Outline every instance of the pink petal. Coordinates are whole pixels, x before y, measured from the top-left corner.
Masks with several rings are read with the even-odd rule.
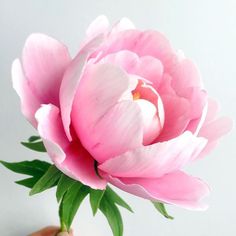
[[[208,105],[207,112],[206,116],[205,121],[204,123],[206,124],[211,121],[215,119],[216,115],[217,116],[220,109],[219,105],[217,101],[211,98],[208,98]]]
[[[163,126],[163,121],[162,123],[157,115],[158,111],[157,112],[157,107],[147,100],[143,99],[138,99],[134,101],[139,107],[142,113],[142,117],[143,123],[142,121],[143,133],[143,144],[146,145],[150,144],[153,140],[154,141],[161,131]],[[162,105],[161,103],[160,107]]]
[[[208,207],[201,200],[209,194],[209,189],[207,185],[199,179],[188,175],[180,171],[175,171],[177,172],[170,173],[160,178],[148,179],[150,178],[117,178],[110,176],[107,177],[110,183],[125,191],[138,196],[144,198],[155,201],[160,201],[164,203],[168,203],[188,209],[195,210],[204,210]]]
[[[84,71],[87,60],[89,56],[102,41],[103,39],[103,35],[99,35],[90,41],[80,50],[78,54],[73,60],[69,67],[67,69],[65,73],[61,84],[60,93],[60,100],[61,114],[64,127],[67,136],[70,141],[72,140],[71,134],[70,133],[71,115],[71,111],[74,98],[75,95],[80,82],[81,77]]]
[[[72,113],[72,118],[74,123],[74,127],[81,132],[87,132],[86,129],[91,129],[94,124],[111,108],[116,104],[123,98],[131,100],[133,99],[131,92],[137,85],[137,79],[129,78],[127,74],[119,68],[109,64],[95,64],[87,67],[86,73],[84,74],[76,93],[74,100],[73,108]]]
[[[202,152],[199,157],[202,157],[210,153],[211,150],[214,149],[217,144],[218,139],[227,134],[231,130],[233,126],[233,120],[227,117],[221,117],[219,118],[214,120],[206,124],[204,124],[200,131],[198,135],[199,137],[203,137],[207,139],[208,139],[208,144]]]
[[[161,62],[157,59],[153,57],[149,56],[138,57],[136,53],[134,53],[130,51],[125,50],[114,53],[108,55],[101,60],[101,63],[108,63],[119,66],[120,67],[130,74],[134,74],[139,76],[147,80],[151,83],[154,88],[158,90],[158,88],[161,83],[162,78],[163,74],[163,66]]]
[[[94,160],[89,154],[82,146],[79,142],[69,142],[65,134],[61,120],[59,110],[56,106],[50,105],[44,105],[36,112],[36,118],[38,122],[38,131],[43,140],[45,146],[49,155],[54,163],[61,171],[72,178],[82,182],[84,184],[96,189],[104,189],[106,185],[106,181],[98,177],[94,169]]]
[[[190,121],[186,129],[187,130],[192,132],[193,133],[197,136],[202,126],[205,121],[207,112],[208,104],[204,104],[206,105],[203,107],[201,116],[199,118],[193,119]]]
[[[135,28],[134,24],[127,18],[125,17],[121,19],[115,24],[114,25],[111,30],[111,34],[115,34],[121,31],[129,30],[131,29],[135,29]]]
[[[193,135],[189,132],[185,132],[185,133],[178,137],[174,139],[161,143],[157,143],[152,145],[146,146],[141,147],[131,151],[129,151],[119,156],[106,161],[103,164],[99,165],[99,169],[113,176],[120,177],[130,177],[157,178],[162,176],[170,172],[176,171],[182,168],[190,161],[196,157],[202,150],[205,146],[207,141],[203,138],[198,138]]]
[[[59,91],[62,79],[64,73],[66,68],[71,60],[67,48],[62,44],[54,39],[42,34],[32,34],[27,40],[24,47],[23,52],[23,66],[24,72],[30,88],[35,97],[43,104],[51,103],[59,106]]]
[[[142,32],[137,30],[126,30],[116,34],[112,34],[108,39],[106,44],[101,46],[102,47],[97,50],[102,51],[102,55],[105,56],[112,53],[118,52],[123,50],[127,50],[136,53],[139,57],[147,56],[151,56],[158,59],[165,65],[173,56],[174,52],[169,42],[164,35],[156,31],[146,31]]]
[[[206,118],[208,106],[208,100],[207,93],[203,90],[198,87],[190,87],[186,89],[182,96],[183,96],[188,100],[191,105],[190,118],[191,120],[186,129],[192,132],[197,134],[202,126]]]
[[[172,86],[176,92],[177,94],[182,95],[182,93],[185,93],[187,87],[202,87],[202,82],[200,74],[198,69],[194,63],[191,60],[187,59],[182,59],[172,66],[167,72],[172,78]]]
[[[99,63],[107,63],[120,67],[128,73],[130,74],[135,71],[135,69],[139,63],[139,57],[135,53],[125,50],[123,50],[118,52],[110,54],[109,54],[100,60]],[[133,74],[135,74],[134,72]]]
[[[158,91],[159,91],[158,89],[160,85],[163,78],[163,69],[164,71],[163,65],[159,60],[153,57],[149,56],[142,56],[144,57],[140,57],[140,61],[139,63],[133,71],[138,75],[146,79],[151,82],[152,82],[152,86]]]
[[[220,138],[225,135],[231,130],[233,126],[233,120],[227,117],[223,117],[217,118],[217,114],[219,110],[219,106],[217,102],[210,98],[208,100],[208,108],[205,120],[198,134],[199,137],[203,137],[207,139],[208,139],[208,143],[206,147],[204,149],[199,156],[199,158],[205,156],[211,152],[217,145]]]
[[[101,15],[97,17],[89,26],[86,32],[87,37],[91,39],[94,37],[95,37],[100,34],[105,33],[108,31],[109,27],[110,26],[109,21],[106,16],[102,15]]]
[[[155,142],[159,142],[169,140],[178,136],[182,134],[185,130],[190,120],[191,110],[191,105],[188,100],[182,97],[179,97],[175,95],[165,95],[161,96],[164,107],[165,117],[164,125],[163,129],[161,133]]]
[[[26,80],[20,61],[17,59],[13,61],[12,68],[12,78],[13,86],[20,98],[21,102],[21,108],[22,112],[29,122],[35,127],[37,127],[37,122],[34,116],[36,111],[40,106],[40,102],[41,102],[33,93],[29,85],[29,81],[27,80]]]
[[[80,134],[80,139],[85,148],[89,151],[94,158],[100,163],[110,158],[118,155],[129,150],[137,147],[142,145],[143,136],[142,125],[142,117],[141,112],[138,106],[134,102],[130,101],[124,101],[113,106],[109,111],[105,113],[97,123],[86,129]],[[81,128],[79,127],[85,123],[81,123],[81,120],[77,118],[76,132],[82,131],[83,127]]]

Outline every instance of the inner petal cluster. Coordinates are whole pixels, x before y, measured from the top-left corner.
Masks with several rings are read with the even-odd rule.
[[[136,87],[132,92],[133,97],[133,101],[139,106],[142,112],[143,124],[143,143],[144,145],[148,145],[152,143],[158,136],[161,132],[164,124],[164,110],[162,101],[159,95],[155,89],[149,84],[140,79]]]

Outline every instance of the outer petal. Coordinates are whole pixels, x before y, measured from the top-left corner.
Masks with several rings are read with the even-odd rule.
[[[120,156],[111,159],[100,165],[99,169],[113,176],[120,177],[134,177],[153,178],[157,178],[162,176],[170,172],[176,171],[184,167],[187,163],[195,158],[200,153],[207,143],[206,139],[196,137],[189,132],[186,132],[177,138],[162,143],[158,143],[151,145],[138,148],[133,151],[126,152]]]
[[[102,47],[97,50],[102,52],[102,57],[106,56],[106,55],[124,50],[132,51],[141,57],[144,56],[151,56],[158,59],[165,65],[173,56],[174,52],[168,40],[164,36],[164,35],[156,31],[146,31],[142,32],[137,30],[126,30],[115,34],[111,34],[111,36],[107,39],[107,43],[101,46]]]
[[[113,35],[125,30],[134,29],[135,27],[131,21],[127,18],[123,18],[116,23],[110,28],[110,24],[109,21],[106,16],[102,15],[100,15],[90,24],[86,32],[87,38],[83,44],[82,45],[86,44],[88,41],[101,34],[103,34],[107,36],[109,35]]]
[[[180,171],[175,171],[177,172],[170,173],[160,178],[151,179],[147,178],[117,178],[110,176],[107,177],[112,184],[125,191],[143,198],[149,199],[155,201],[159,201],[179,206],[187,209],[196,210],[205,210],[207,207],[207,205],[200,201],[209,194],[209,189],[207,185],[199,179],[188,175]]]
[[[209,140],[207,145],[201,153],[199,157],[202,157],[208,154],[212,150],[214,149],[217,144],[219,139],[226,134],[231,130],[233,126],[233,120],[227,117],[223,117],[217,118],[217,114],[219,110],[219,106],[217,102],[210,98],[208,100],[208,108],[205,120],[198,134],[199,137],[203,137]]]
[[[21,101],[21,107],[23,115],[29,120],[34,127],[37,127],[37,122],[34,116],[36,111],[40,106],[40,102],[41,102],[33,93],[30,87],[28,79],[27,81],[24,75],[20,61],[17,59],[13,62],[12,67],[12,80],[14,89],[15,89],[19,96]]]
[[[24,47],[23,52],[23,67],[26,78],[34,96],[38,98],[41,102],[41,104],[46,103],[51,103],[59,106],[59,91],[63,75],[67,67],[71,60],[67,49],[64,45],[54,39],[42,34],[32,34],[27,40]]]
[[[121,127],[121,131],[125,127],[137,132],[135,135],[134,140],[139,140],[141,135],[139,130],[141,130],[139,110],[137,104],[118,105],[114,109],[114,111],[110,111],[120,100],[132,100],[132,96],[131,91],[137,86],[137,80],[133,78],[129,78],[121,69],[109,64],[100,64],[92,65],[86,72],[77,91],[73,106],[72,117],[73,126],[75,129],[84,147],[92,153],[93,146],[97,146],[100,141],[97,139],[98,135],[106,135],[102,133],[108,132],[109,128],[115,129],[107,142],[111,142],[111,139],[118,140],[122,138],[115,135],[116,130],[117,131],[117,135],[120,134],[119,128]],[[129,106],[130,110],[130,117],[127,113],[127,120],[134,119],[134,122],[129,124],[126,122],[122,125],[121,121],[125,119],[125,114],[122,114],[122,110],[126,110]],[[107,123],[107,121],[116,123],[117,122],[122,126],[114,128],[116,126]],[[129,140],[126,145],[130,144],[134,143]],[[105,122],[108,126],[106,130],[104,126]],[[105,115],[109,110],[110,114]],[[113,117],[115,113],[118,117]],[[96,125],[100,121],[99,127]],[[102,126],[105,130],[100,130]],[[139,141],[137,145],[141,145]],[[111,129],[108,133],[111,134]],[[103,117],[106,115],[106,119]],[[105,143],[101,144],[105,146]],[[114,120],[111,119],[112,116]]]
[[[77,56],[75,57],[70,65],[66,71],[64,75],[60,90],[60,100],[61,114],[64,127],[67,136],[70,141],[72,140],[71,134],[70,133],[71,115],[71,111],[74,98],[75,95],[80,82],[81,77],[84,71],[86,63],[88,63],[87,60],[90,54],[103,40],[104,36],[103,35],[99,35],[93,39],[86,44],[79,52]]]
[[[91,38],[95,37],[100,34],[106,33],[108,31],[109,27],[110,26],[109,21],[106,16],[102,15],[101,15],[97,17],[89,26],[86,32],[87,37],[91,39]]]
[[[227,117],[222,117],[217,119],[216,119],[206,124],[204,124],[200,131],[198,135],[199,137],[203,137],[207,139],[208,139],[208,144],[202,152],[199,157],[202,157],[206,155],[213,149],[214,149],[218,142],[218,139],[229,132],[232,129],[233,125],[233,120]]]
[[[89,154],[82,146],[79,142],[73,141],[75,142],[70,143],[65,135],[58,108],[52,105],[44,105],[37,111],[36,116],[38,123],[38,131],[43,140],[48,153],[57,167],[63,172],[67,175],[75,179],[80,181],[84,184],[97,189],[104,189],[106,185],[106,181],[98,177],[94,169],[94,160]]]
[[[135,29],[135,28],[134,24],[127,18],[125,17],[121,19],[115,24],[114,24],[111,30],[111,34],[115,34],[121,31],[129,30],[131,29]]]

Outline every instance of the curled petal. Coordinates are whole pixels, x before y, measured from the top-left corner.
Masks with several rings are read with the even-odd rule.
[[[94,160],[90,155],[82,146],[79,142],[69,142],[65,134],[58,108],[52,105],[44,105],[36,112],[36,118],[38,122],[38,131],[43,140],[45,146],[50,157],[57,167],[59,169],[67,175],[74,179],[80,181],[84,184],[96,189],[104,189],[106,185],[106,181],[97,176],[94,167]]]
[[[24,73],[32,92],[41,102],[41,104],[46,103],[44,104],[51,103],[57,106],[59,105],[59,91],[64,72],[71,60],[67,48],[63,44],[54,39],[42,34],[33,34],[29,36],[25,44],[23,51],[22,61]]]
[[[80,80],[84,71],[87,60],[91,52],[95,50],[99,44],[103,41],[103,35],[99,35],[93,39],[86,44],[79,52],[75,58],[73,60],[67,69],[63,77],[62,83],[61,84],[59,98],[60,96],[60,102],[61,114],[64,127],[67,136],[70,141],[72,140],[71,133],[70,134],[71,116],[71,111],[74,98],[75,95],[80,82]]]
[[[105,147],[108,142],[117,143],[118,147],[122,143],[124,143],[125,150],[129,144],[135,143],[140,145],[139,141],[135,142],[141,138],[140,132],[141,128],[140,113],[137,105],[128,102],[133,99],[131,92],[137,85],[137,80],[133,78],[129,78],[127,74],[119,68],[109,64],[98,64],[96,65],[92,65],[86,72],[77,91],[73,106],[72,115],[72,122],[76,132],[85,148],[94,156],[94,158],[100,161],[101,155],[107,158],[106,154],[101,153],[96,157],[94,152],[95,148],[93,147]],[[134,134],[133,141],[125,143],[124,141],[120,142],[118,141],[126,136],[128,137],[128,132],[129,130],[133,136]],[[120,131],[127,127],[127,135],[124,134],[120,137]],[[122,103],[116,106],[121,100],[128,100],[127,103]],[[107,141],[103,138],[99,141],[98,135],[102,137],[108,137]],[[110,137],[106,136],[107,131],[111,135]],[[112,146],[107,149],[113,149]],[[130,111],[126,110],[130,107]],[[113,135],[111,132],[113,129]],[[114,149],[116,151],[116,145]]]
[[[106,33],[108,31],[109,27],[110,26],[109,21],[106,16],[102,15],[101,15],[97,17],[89,26],[86,32],[87,37],[91,39],[91,38],[95,37],[100,34]]]
[[[110,182],[117,187],[125,191],[138,196],[144,198],[155,201],[172,204],[177,206],[192,210],[205,210],[207,207],[207,205],[201,201],[205,197],[209,194],[209,189],[207,185],[199,179],[195,177],[190,176],[180,171],[175,171],[177,172],[170,173],[160,178],[149,179],[147,178],[117,178],[110,176],[107,177]]]
[[[158,138],[157,137],[156,142],[160,142],[172,139],[182,134],[185,130],[191,118],[191,105],[189,101],[185,98],[181,97],[179,97],[176,95],[163,95],[161,97],[163,104],[164,108],[165,116],[164,126],[162,131]]]
[[[185,133],[174,139],[164,142],[138,148],[132,151],[129,151],[117,157],[108,160],[99,166],[99,169],[113,176],[120,177],[128,177],[157,178],[169,173],[169,172],[173,172],[183,168],[188,162],[196,158],[206,145],[207,139],[195,137],[191,132],[185,132]]]
[[[21,109],[23,114],[31,124],[35,127],[37,127],[37,122],[34,116],[36,111],[40,106],[41,102],[33,93],[30,87],[29,82],[25,77],[21,64],[19,60],[20,59],[15,59],[12,65],[12,79],[13,87],[16,91],[20,98],[21,102]]]

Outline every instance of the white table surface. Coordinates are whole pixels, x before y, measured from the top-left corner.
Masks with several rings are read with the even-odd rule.
[[[133,20],[136,26],[144,29],[149,28],[157,29],[166,34],[176,48],[182,49],[188,57],[192,58],[199,66],[209,93],[220,101],[222,106],[222,113],[235,118],[236,114],[236,0],[181,0],[175,1],[167,0],[131,1],[122,0],[118,1],[104,0],[71,1],[61,0],[42,1],[23,0],[19,1],[9,0],[0,0],[0,122],[0,143],[1,159],[12,161],[18,161],[37,158],[44,160],[48,160],[47,156],[27,150],[18,143],[36,133],[25,120],[20,112],[19,100],[12,88],[10,72],[12,62],[15,57],[19,56],[25,40],[28,35],[33,32],[42,32],[53,36],[66,43],[74,55],[83,36],[88,23],[99,14],[105,14],[113,21],[123,16],[127,16]],[[207,199],[210,205],[209,211],[203,212],[193,212],[173,207],[168,207],[171,214],[175,216],[175,220],[169,221],[160,216],[149,202],[132,196],[126,193],[121,193],[133,207],[136,213],[132,214],[122,209],[124,220],[124,236],[174,236],[231,236],[236,235],[235,215],[236,209],[236,173],[235,132],[231,132],[220,144],[216,150],[203,160],[190,167],[189,172],[206,180],[212,188],[211,196]],[[54,190],[32,197],[28,197],[28,190],[13,183],[20,177],[0,166],[0,236],[25,236],[30,232],[50,224],[58,224],[57,213],[57,207]],[[93,219],[87,200],[82,206],[74,223],[75,235],[86,236],[107,236],[112,235],[106,220],[100,213]]]

